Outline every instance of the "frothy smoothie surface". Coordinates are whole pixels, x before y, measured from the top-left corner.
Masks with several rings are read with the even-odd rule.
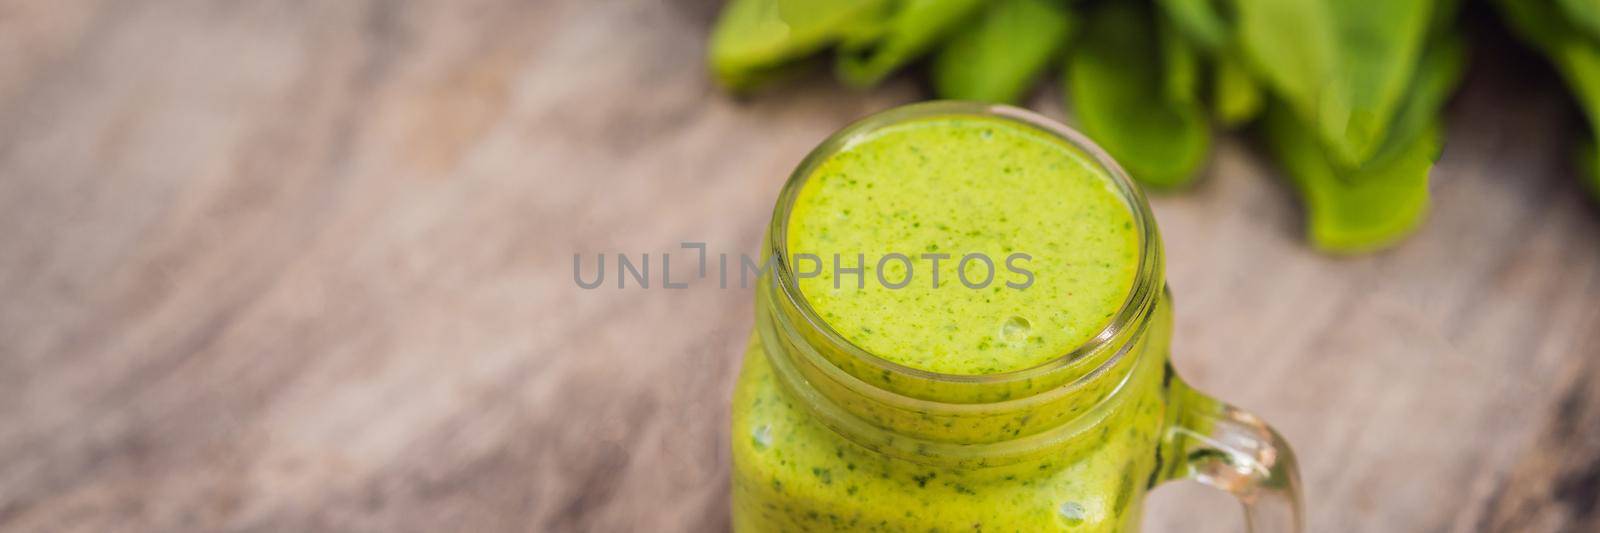
[[[812,253],[822,264],[798,259],[797,272],[821,271],[813,277],[801,277],[798,285],[807,303],[835,330],[856,345],[889,361],[932,372],[971,375],[1000,373],[1033,367],[1064,355],[1089,340],[1108,324],[1132,289],[1138,265],[1138,237],[1133,215],[1109,178],[1087,154],[1052,135],[1006,119],[981,116],[944,116],[913,120],[875,130],[820,163],[801,188],[790,215],[786,236],[790,257]],[[975,259],[965,263],[966,281],[989,286],[976,290],[956,277],[960,258],[971,253],[985,254],[995,265],[992,280],[986,263]],[[1032,273],[1032,284],[1021,289],[1006,285],[1030,281],[1017,269]],[[898,253],[910,259],[909,283],[905,260],[881,258]],[[932,284],[937,262],[938,288]],[[924,254],[949,254],[936,260]],[[862,275],[847,271],[860,265]]]

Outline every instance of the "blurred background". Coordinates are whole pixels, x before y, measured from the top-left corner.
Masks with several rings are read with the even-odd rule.
[[[808,149],[855,118],[931,95],[915,68],[870,91],[848,89],[824,74],[803,75],[747,97],[729,97],[706,72],[706,42],[721,3],[711,0],[564,0],[168,2],[0,0],[0,531],[724,531],[728,526],[727,400],[752,321],[752,292],[695,279],[686,290],[578,289],[572,278],[573,254],[679,252],[680,241],[706,241],[710,253],[755,253],[780,184]],[[1302,464],[1311,531],[1600,531],[1600,211],[1582,189],[1569,149],[1586,127],[1561,80],[1493,18],[1469,6],[1473,65],[1445,113],[1448,142],[1431,178],[1432,211],[1415,235],[1383,253],[1335,259],[1306,245],[1300,204],[1269,158],[1237,135],[1218,136],[1202,177],[1185,193],[1154,195],[1178,312],[1173,364],[1199,388],[1263,415],[1293,442]],[[1230,497],[1181,483],[1155,491],[1145,522],[1149,531],[1239,531],[1243,522]],[[1027,93],[1029,107],[1063,119],[1062,94],[1049,82]]]

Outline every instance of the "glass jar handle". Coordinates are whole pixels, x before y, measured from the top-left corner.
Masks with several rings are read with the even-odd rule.
[[[1299,533],[1303,531],[1303,514],[1298,466],[1290,446],[1277,432],[1254,415],[1201,393],[1173,374],[1170,391],[1175,417],[1166,430],[1163,448],[1173,460],[1165,466],[1164,480],[1189,479],[1231,493],[1243,504],[1248,532],[1256,533]]]

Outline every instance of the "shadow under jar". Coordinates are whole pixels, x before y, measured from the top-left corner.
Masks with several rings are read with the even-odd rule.
[[[1168,365],[1173,307],[1164,283],[1162,246],[1148,204],[1118,165],[1082,135],[1045,118],[1017,108],[957,102],[936,102],[900,107],[862,120],[827,139],[800,164],[781,192],[765,244],[766,267],[756,288],[756,326],[732,400],[733,515],[735,531],[1137,531],[1143,495],[1157,483],[1188,478],[1231,492],[1243,502],[1252,532],[1299,532],[1301,525],[1297,469],[1288,444],[1257,418],[1190,389]]]

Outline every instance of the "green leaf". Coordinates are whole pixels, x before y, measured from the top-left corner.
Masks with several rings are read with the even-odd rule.
[[[1549,55],[1569,41],[1575,38],[1575,28],[1565,20],[1564,15],[1551,0],[1500,0],[1496,2],[1504,18],[1510,27],[1525,41]]]
[[[1081,42],[1072,55],[1066,74],[1069,100],[1084,131],[1126,168],[1133,177],[1147,184],[1160,187],[1173,187],[1188,183],[1205,162],[1210,140],[1210,131],[1203,112],[1197,104],[1176,102],[1167,98],[1162,48],[1147,36],[1158,30],[1154,14],[1137,6],[1120,2],[1101,5],[1087,21]]]
[[[932,65],[933,82],[937,93],[943,98],[1009,103],[1016,103],[1047,66],[1071,33],[1074,20],[1065,8],[1054,0],[999,0],[985,10],[978,22],[959,30],[939,52]]]
[[[1586,114],[1591,126],[1591,133],[1600,132],[1600,42],[1590,37],[1587,32],[1565,18],[1564,14],[1552,0],[1501,0],[1497,3],[1510,25],[1522,38],[1543,51],[1564,78]],[[1581,156],[1582,168],[1591,169],[1584,178],[1599,199],[1600,195],[1600,182],[1589,163],[1594,157]]]
[[[1593,128],[1600,131],[1600,44],[1581,36],[1575,36],[1562,42],[1553,53],[1553,59],[1585,111]]]
[[[1158,0],[1164,20],[1178,31],[1163,33],[1163,38],[1168,38],[1175,34],[1209,57],[1211,65],[1209,95],[1217,120],[1225,127],[1232,128],[1248,122],[1260,113],[1264,100],[1261,87],[1244,64],[1239,41],[1234,38],[1234,22],[1223,11],[1232,0]],[[1176,100],[1185,101],[1186,95],[1199,93],[1200,74],[1199,61],[1193,67],[1183,64],[1185,56],[1198,58],[1199,54],[1188,54],[1181,50],[1174,51],[1173,39],[1164,39],[1169,74],[1168,91]]]
[[[1584,186],[1595,198],[1600,199],[1600,149],[1596,148],[1594,139],[1592,137],[1580,151],[1580,155],[1578,164],[1582,174],[1581,179]]]
[[[712,32],[708,53],[710,64],[717,81],[731,90],[746,90],[770,78],[798,60],[834,44],[848,33],[851,27],[880,16],[887,0],[731,0],[724,8]]]
[[[1260,87],[1248,71],[1230,56],[1219,56],[1215,62],[1212,91],[1213,104],[1218,121],[1227,128],[1234,128],[1249,122],[1259,115],[1264,106],[1264,98]]]
[[[850,31],[840,44],[835,66],[836,75],[847,84],[858,87],[869,87],[878,84],[897,69],[918,58],[972,15],[984,3],[980,0],[902,0],[895,3],[889,15],[875,24],[862,25]]]
[[[1332,22],[1332,13],[1324,0],[1234,0],[1236,43],[1243,62],[1262,83],[1288,105],[1298,115],[1308,120],[1317,116],[1321,95],[1335,75],[1338,61],[1336,26]]]
[[[1392,158],[1401,156],[1412,142],[1437,124],[1440,111],[1461,80],[1466,66],[1466,54],[1464,41],[1457,33],[1441,32],[1431,39],[1419,63],[1413,80],[1389,128],[1385,143],[1366,165],[1380,164]]]
[[[1424,219],[1428,204],[1428,176],[1439,148],[1438,127],[1431,127],[1405,147],[1397,157],[1356,170],[1345,170],[1329,159],[1315,135],[1291,110],[1280,104],[1269,107],[1264,123],[1267,144],[1299,194],[1307,211],[1307,233],[1313,245],[1322,250],[1334,253],[1358,253],[1374,251],[1392,245],[1414,231]]]
[[[1581,30],[1591,38],[1600,39],[1600,0],[1556,0],[1556,2],[1567,15],[1567,19],[1577,28]],[[1522,0],[1529,2],[1541,0]]]
[[[1567,20],[1563,11],[1559,10],[1553,0],[1500,0],[1498,4],[1510,25],[1523,39],[1541,50],[1556,67],[1573,91],[1588,115],[1591,125],[1600,125],[1600,45],[1588,37],[1575,25]]]
[[[1167,98],[1174,103],[1183,104],[1194,104],[1199,97],[1201,77],[1201,59],[1198,52],[1190,41],[1180,33],[1168,17],[1156,14],[1158,29],[1157,37],[1161,46],[1161,57],[1164,69],[1164,87]]]
[[[1362,165],[1382,145],[1393,117],[1412,76],[1434,16],[1434,0],[1235,0],[1238,47],[1250,70],[1312,127],[1336,162],[1351,167]]]
[[[1577,27],[1563,19],[1561,14],[1549,0],[1501,0],[1499,4],[1514,28],[1526,40],[1543,50],[1575,93],[1578,100],[1586,112],[1592,125],[1600,129],[1600,43],[1590,38]]]
[[[1435,38],[1444,33],[1450,33],[1458,31],[1457,17],[1463,0],[1435,0],[1430,29],[1430,39]]]
[[[1170,18],[1181,33],[1208,52],[1216,52],[1226,47],[1231,37],[1231,32],[1225,19],[1217,10],[1214,0],[1160,0],[1159,2],[1166,16]]]
[[[1378,149],[1387,135],[1387,129],[1413,75],[1432,21],[1434,0],[1333,0],[1328,2],[1338,31],[1340,62],[1317,115],[1319,130],[1330,151],[1341,164],[1355,166],[1362,164]]]

